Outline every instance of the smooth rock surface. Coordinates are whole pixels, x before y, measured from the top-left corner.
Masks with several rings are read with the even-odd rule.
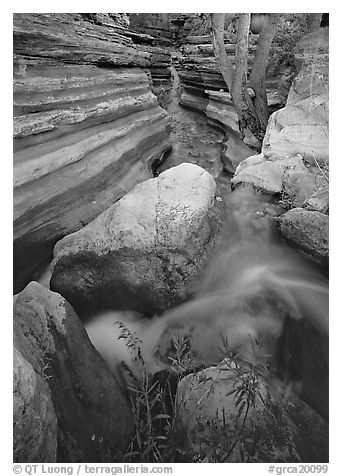
[[[13,462],[18,463],[52,463],[56,462],[57,441],[57,421],[54,407],[51,398],[49,387],[43,376],[35,371],[32,366],[22,355],[16,348],[14,348],[13,361]]]
[[[295,208],[278,217],[278,228],[281,234],[289,243],[302,251],[315,261],[324,265],[328,265],[329,255],[329,217],[326,215],[317,211],[311,211],[301,208]]]
[[[277,194],[281,192],[282,188],[282,169],[276,163],[262,160],[257,163],[255,163],[251,166],[248,166],[248,160],[255,157],[254,155],[243,162],[246,167],[238,169],[231,181],[233,187],[240,184],[253,186],[257,190],[261,190],[266,193]],[[238,165],[241,166],[242,162]]]
[[[286,201],[289,208],[303,206],[304,202],[323,187],[325,182],[324,178],[318,169],[314,167],[308,168],[300,155],[273,160],[268,160],[262,153],[257,155],[249,157],[241,162],[237,167],[234,175],[231,181],[233,187],[240,185],[248,185],[259,191],[269,194],[281,194],[282,199]]]
[[[328,462],[328,427],[324,420],[308,406],[294,396],[283,396],[274,388],[272,394],[261,377],[259,381],[259,388],[263,401],[257,395],[255,407],[250,406],[245,422],[246,405],[239,418],[234,394],[228,394],[234,390],[234,372],[224,362],[218,366],[208,368],[194,374],[189,374],[180,381],[177,392],[179,425],[185,433],[188,447],[210,463],[212,445],[216,446],[216,454],[220,454],[224,462],[265,462],[269,463],[280,462]]]
[[[31,282],[19,295],[14,306],[14,344],[36,373],[43,376],[48,385],[56,413],[58,429],[57,462],[104,462],[108,451],[113,457],[117,451],[125,448],[129,441],[134,426],[130,408],[124,393],[115,377],[91,343],[81,323],[69,303],[58,294],[52,292],[35,282]],[[25,375],[19,374],[18,386],[25,385]]]
[[[196,165],[185,163],[164,172],[155,178],[138,185],[118,202],[104,212],[95,220],[81,230],[64,238],[55,245],[51,288],[59,292],[69,300],[75,307],[83,312],[91,307],[96,308],[108,307],[119,309],[132,309],[149,314],[162,311],[171,304],[183,299],[187,290],[204,264],[209,251],[215,240],[215,235],[220,226],[220,214],[222,203],[216,200],[216,184],[210,174]]]
[[[315,160],[320,163],[328,162],[329,156],[328,136],[329,130],[328,122],[329,114],[327,97],[320,96],[318,97],[310,97],[289,105],[284,108],[277,111],[271,116],[263,142],[263,150],[265,157],[274,159],[289,155],[301,154],[307,162],[314,164]]]

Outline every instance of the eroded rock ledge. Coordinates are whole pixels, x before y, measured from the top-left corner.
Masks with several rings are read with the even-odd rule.
[[[148,44],[137,47],[133,41],[151,42],[151,40],[129,30],[111,17],[96,22],[88,21],[80,14],[14,14],[14,252],[15,292],[20,291],[30,278],[35,267],[50,258],[53,246],[58,239],[84,226],[140,182],[152,176],[152,166],[170,148],[168,118],[151,89],[153,78],[167,77],[170,55]]]

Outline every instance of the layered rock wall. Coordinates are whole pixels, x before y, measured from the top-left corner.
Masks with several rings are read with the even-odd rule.
[[[152,92],[154,78],[167,78],[170,74],[168,67],[170,55],[159,48],[154,48],[148,35],[140,35],[124,27],[115,17],[103,15],[94,19],[83,14],[14,14],[14,250],[15,292],[19,291],[25,285],[40,262],[49,261],[54,243],[60,238],[84,226],[140,182],[152,176],[152,167],[170,147],[167,115]]]

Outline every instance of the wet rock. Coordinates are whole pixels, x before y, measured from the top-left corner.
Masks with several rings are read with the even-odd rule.
[[[220,216],[222,204],[216,200],[217,191],[215,181],[207,171],[193,164],[183,163],[164,172],[155,178],[138,185],[128,194],[80,231],[66,237],[55,245],[51,288],[61,293],[78,309],[84,311],[92,307],[99,308],[108,307],[119,309],[132,309],[148,314],[162,311],[173,303],[184,299],[186,292],[204,264],[220,227]]]
[[[129,405],[118,382],[102,358],[91,344],[86,332],[69,303],[58,294],[52,292],[35,282],[31,282],[19,295],[14,306],[14,344],[33,370],[45,380],[45,393],[48,385],[57,418],[57,462],[103,462],[107,453],[114,455],[119,449],[123,450],[128,443],[133,425],[133,421]],[[17,386],[25,385],[25,375],[19,373]]]
[[[266,383],[260,376],[258,387],[261,397],[257,393],[255,401],[255,409],[252,405],[247,409],[247,403],[239,414],[239,406],[233,392],[239,384],[231,367],[223,363],[219,366],[211,367],[185,377],[179,383],[177,394],[177,402],[179,406],[179,429],[185,433],[187,446],[206,462],[210,462],[215,454],[221,462],[328,462],[328,427],[325,421],[308,406],[291,394],[287,396],[278,388],[272,385],[272,392]]]
[[[188,162],[194,163],[208,171],[215,178],[219,176],[223,169],[223,165],[220,156],[224,134],[220,129],[208,127],[208,123],[206,118],[186,108],[180,106],[178,97],[179,79],[176,69],[172,67],[173,82],[170,97],[170,103],[167,110],[172,118],[171,121],[172,126],[170,134],[170,138],[172,145],[172,150],[167,155],[157,170],[158,173],[183,163],[188,155]]]
[[[14,14],[14,21],[14,260],[15,292],[19,292],[32,278],[35,268],[51,259],[53,246],[62,237],[79,229],[97,216],[140,182],[153,176],[153,164],[162,159],[164,152],[170,148],[168,118],[152,91],[155,83],[169,77],[170,54],[160,48],[134,44],[140,37],[122,26],[122,21],[108,14],[94,14],[96,17],[86,18],[79,14]]]
[[[230,174],[234,174],[239,164],[247,158],[251,156],[252,152],[250,148],[242,141],[238,134],[235,134],[231,131],[228,138],[224,144],[224,149],[221,155],[221,159],[223,163],[224,170]]]
[[[13,461],[16,463],[41,463],[46,462],[51,463],[56,462],[57,438],[57,423],[55,411],[51,398],[49,387],[43,376],[35,371],[32,366],[15,347],[14,349],[13,374]]]
[[[182,46],[180,50],[181,54],[178,59],[177,69],[181,82],[180,104],[205,114],[210,122],[220,126],[231,140],[227,148],[227,160],[223,159],[226,171],[233,174],[237,164],[246,157],[253,155],[254,150],[250,148],[241,140],[237,141],[240,133],[237,114],[230,94],[223,79],[215,57],[211,39],[209,35],[189,35],[181,38]],[[271,108],[279,107],[280,101],[276,94],[274,79],[267,77],[266,81],[268,102]],[[235,65],[235,46],[236,40],[233,32],[229,32],[225,39],[225,50],[233,66]],[[253,63],[255,46],[251,44],[248,59],[248,67],[250,72]],[[252,88],[248,88],[249,93],[253,98],[255,94]],[[231,147],[233,141],[239,143],[239,147]],[[194,22],[190,14],[188,22]],[[255,145],[250,137],[250,145]],[[257,148],[261,145],[258,141]]]
[[[295,208],[278,217],[277,226],[282,236],[292,245],[306,254],[312,259],[323,265],[327,265],[329,258],[329,246],[328,242],[329,224],[329,217],[326,215],[317,211],[311,211],[301,208]]]
[[[304,319],[293,319],[287,316],[285,319],[281,335],[277,343],[275,355],[276,370],[281,379],[295,384],[296,394],[300,398],[318,413],[327,421],[329,421],[329,354],[328,315],[324,315],[320,316],[327,320],[322,322],[316,319],[313,326],[311,321]],[[311,300],[316,309],[319,309],[320,304],[319,298]],[[315,290],[316,296],[320,293]]]

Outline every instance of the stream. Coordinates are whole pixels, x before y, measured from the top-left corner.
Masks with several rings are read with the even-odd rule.
[[[167,311],[161,316],[147,319],[132,312],[102,311],[85,322],[85,327],[92,342],[113,370],[117,372],[118,361],[124,361],[129,365],[134,365],[123,341],[117,339],[120,333],[115,322],[120,321],[141,338],[143,354],[149,370],[153,372],[168,367],[167,354],[171,332],[177,329],[190,336],[191,346],[199,363],[207,366],[220,361],[219,345],[226,336],[231,347],[247,358],[250,353],[252,340],[262,335],[265,353],[271,355],[277,378],[289,384],[294,391],[324,417],[328,420],[328,283],[326,277],[303,257],[280,241],[275,232],[275,217],[283,211],[272,199],[246,189],[230,190],[230,177],[222,172],[222,165],[220,157],[224,135],[221,131],[209,127],[204,116],[181,107],[177,101],[178,76],[173,68],[174,80],[168,112],[171,116],[173,148],[157,171],[158,173],[184,162],[194,163],[204,168],[217,180],[226,208],[225,222],[217,244],[197,286],[188,301]],[[38,280],[44,285],[48,285],[48,272]]]
[[[206,117],[197,112],[181,107],[178,102],[179,77],[174,66],[172,66],[171,71],[173,80],[168,103],[167,111],[171,118],[171,130],[170,137],[172,145],[172,149],[165,157],[162,164],[157,170],[158,174],[169,168],[179,165],[184,162],[193,163],[205,169],[216,179],[222,173],[223,167],[220,157],[225,136],[223,132],[218,129],[208,126]]]

